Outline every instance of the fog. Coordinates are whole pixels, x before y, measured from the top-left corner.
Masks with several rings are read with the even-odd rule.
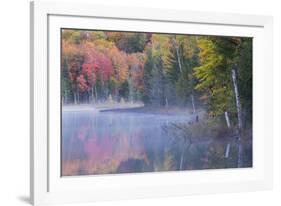
[[[182,170],[207,169],[214,167],[219,168],[225,167],[223,158],[227,142],[208,139],[194,142],[187,147],[183,148],[184,143],[182,139],[176,137],[176,134],[170,134],[163,128],[172,124],[187,124],[195,118],[192,115],[180,114],[175,115],[165,114],[142,113],[128,110],[114,111],[103,111],[89,107],[78,107],[75,109],[67,109],[62,111],[62,175],[66,176],[71,175],[84,175],[105,174],[120,173],[161,171]],[[230,161],[233,153],[233,148],[230,153]],[[229,165],[226,167],[236,167],[236,165]],[[215,164],[220,160],[219,165]]]
[[[103,171],[102,169],[97,169],[105,166],[112,167],[113,162],[120,164],[129,159],[149,162],[149,158],[147,154],[153,153],[158,154],[163,152],[170,139],[161,127],[170,123],[182,122],[186,122],[191,118],[186,116],[150,114],[144,114],[129,112],[99,112],[95,109],[87,111],[84,107],[84,111],[64,111],[62,117],[62,123],[63,151],[62,157],[63,163],[63,169],[66,174],[82,174],[99,173]],[[73,166],[75,160],[80,160],[81,164],[77,162],[77,171],[69,171]],[[135,168],[131,168],[131,171],[135,171]],[[148,171],[154,168],[147,168]]]

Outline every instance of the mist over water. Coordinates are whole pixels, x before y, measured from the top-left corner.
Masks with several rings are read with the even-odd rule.
[[[181,161],[181,155],[183,142],[179,139],[172,136],[163,128],[168,125],[182,123],[186,124],[191,120],[191,116],[184,115],[151,114],[145,113],[123,112],[108,111],[106,112],[99,112],[95,110],[86,111],[63,111],[62,116],[62,176],[81,175],[110,174],[122,173],[143,172],[185,170],[236,167],[232,160],[235,153],[230,153],[230,159],[226,160],[231,163],[226,165],[223,158],[227,142],[223,141],[215,141],[211,139],[195,142],[184,153],[185,159]]]
[[[119,169],[122,172],[119,166],[126,167],[125,163],[129,161],[128,166],[130,166],[130,161],[134,164],[147,164],[145,168],[141,168],[147,171],[154,171],[149,166],[151,160],[149,160],[149,154],[156,153],[162,153],[169,141],[169,137],[165,133],[161,126],[171,123],[180,123],[187,122],[189,118],[186,116],[150,114],[107,112],[83,111],[68,111],[62,113],[62,156],[63,174],[68,175],[93,174],[104,173],[113,173]],[[139,172],[134,168],[123,168],[124,172]]]

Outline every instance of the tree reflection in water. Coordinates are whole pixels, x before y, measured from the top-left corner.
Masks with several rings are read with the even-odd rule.
[[[228,159],[224,155],[227,141],[216,140],[208,138],[197,140],[188,137],[188,133],[183,132],[179,129],[171,129],[171,125],[182,125],[187,124],[190,118],[184,115],[170,115],[126,113],[111,112],[101,113],[97,113],[87,111],[83,112],[63,112],[62,131],[62,176],[83,175],[108,174],[123,173],[165,171],[223,168],[235,168],[236,156],[236,149],[234,141],[231,145],[230,152]],[[251,147],[245,148],[250,164],[251,160]]]

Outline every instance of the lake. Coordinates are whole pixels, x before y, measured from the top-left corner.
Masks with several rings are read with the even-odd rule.
[[[154,114],[130,112],[119,112],[113,111],[103,112],[99,112],[95,110],[87,110],[83,111],[62,111],[62,176],[83,175],[108,174],[124,173],[184,170],[203,169],[214,168],[236,167],[231,164],[226,165],[223,158],[219,165],[211,165],[225,156],[226,142],[210,141],[198,142],[191,145],[183,150],[183,144],[181,139],[177,138],[170,134],[164,129],[167,125],[179,123],[187,123],[191,120],[191,116],[184,114],[173,115],[161,114]]]

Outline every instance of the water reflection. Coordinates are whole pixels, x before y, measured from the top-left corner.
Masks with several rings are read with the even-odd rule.
[[[167,142],[167,137],[162,131],[161,126],[172,121],[178,121],[182,122],[188,119],[185,117],[180,117],[164,115],[137,114],[131,113],[117,113],[111,112],[101,113],[85,111],[86,112],[64,112],[62,116],[62,175],[71,175],[94,174],[124,172],[131,172],[152,171],[153,169],[151,165],[152,161],[150,159],[152,154],[156,154],[161,153]]]
[[[185,170],[215,168],[235,167],[231,161],[225,161],[224,154],[226,142],[207,141],[199,142],[195,144],[189,145],[188,149],[182,149],[182,142],[174,138],[163,130],[163,126],[172,123],[181,123],[188,122],[189,118],[184,115],[160,115],[135,113],[101,112],[92,112],[88,111],[72,112],[69,111],[62,114],[62,176],[77,175],[108,174],[113,173],[141,172],[166,171],[183,169]],[[230,152],[235,153],[234,145]],[[235,155],[230,154],[230,158],[235,158]]]

